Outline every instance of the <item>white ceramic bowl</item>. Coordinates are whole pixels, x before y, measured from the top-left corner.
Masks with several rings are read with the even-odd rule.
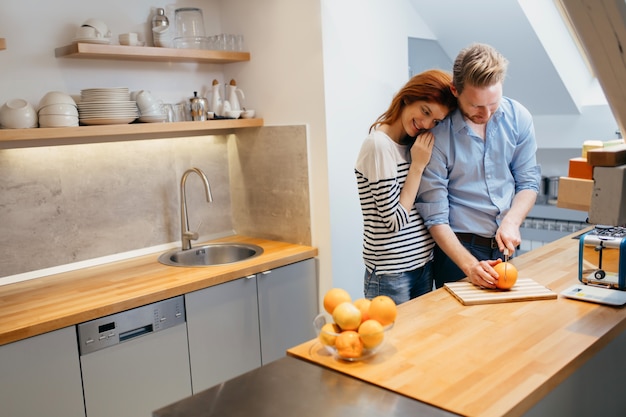
[[[229,110],[224,112],[225,116],[229,118],[237,119],[241,116],[242,112],[241,110]]]
[[[97,38],[97,33],[95,28],[91,26],[82,26],[78,27],[75,34],[75,38],[78,39],[90,39]]]
[[[247,119],[254,118],[255,116],[255,110],[251,109],[247,109],[243,111],[242,110],[241,116],[243,119]]]
[[[52,91],[47,93],[41,98],[38,107],[38,109],[44,108],[43,107],[55,104],[67,104],[76,107],[76,103],[72,97],[68,94],[62,92],[56,91]]]
[[[36,110],[30,103],[23,99],[11,99],[4,104],[0,109],[0,127],[5,128],[33,128],[38,126],[38,119]]]
[[[64,127],[79,126],[79,120],[78,116],[64,115],[39,115],[39,125],[41,128],[52,127]]]
[[[78,110],[76,106],[72,104],[60,103],[56,103],[41,107],[38,112],[39,117],[46,115],[59,115],[74,116],[78,117]]]
[[[99,19],[94,18],[90,18],[83,22],[82,26],[88,26],[92,27],[96,29],[96,38],[110,38],[111,34],[108,27],[105,22]]]
[[[133,32],[128,32],[130,33],[119,34],[118,39],[120,44],[123,45],[135,46],[139,44],[138,34]]]

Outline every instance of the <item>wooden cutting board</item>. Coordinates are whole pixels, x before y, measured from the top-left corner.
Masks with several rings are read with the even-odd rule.
[[[507,291],[486,289],[480,288],[469,282],[459,282],[445,283],[444,287],[456,298],[464,305],[473,305],[495,303],[501,303],[517,301],[556,299],[559,295],[529,278],[520,278],[512,288]]]

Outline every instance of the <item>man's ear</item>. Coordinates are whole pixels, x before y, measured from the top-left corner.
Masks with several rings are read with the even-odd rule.
[[[454,84],[451,84],[450,87],[450,89],[453,95],[458,98],[459,94]]]

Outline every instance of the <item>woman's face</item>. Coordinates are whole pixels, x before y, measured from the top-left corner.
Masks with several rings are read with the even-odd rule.
[[[430,130],[445,118],[450,110],[447,107],[434,102],[418,101],[404,107],[401,117],[403,128],[408,136],[413,137],[426,130]]]

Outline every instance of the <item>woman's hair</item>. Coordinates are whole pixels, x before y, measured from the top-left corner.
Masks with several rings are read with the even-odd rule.
[[[462,92],[466,84],[477,87],[488,87],[504,81],[509,61],[494,48],[486,44],[474,43],[459,52],[453,66],[453,83],[459,95]]]
[[[387,111],[380,116],[377,120],[370,128],[370,132],[378,126],[384,124],[390,125],[396,122],[401,116],[404,107],[412,104],[417,101],[423,101],[442,105],[453,111],[457,106],[456,98],[452,93],[450,86],[452,81],[451,75],[445,71],[436,69],[432,69],[419,73],[411,78],[394,97]]]

